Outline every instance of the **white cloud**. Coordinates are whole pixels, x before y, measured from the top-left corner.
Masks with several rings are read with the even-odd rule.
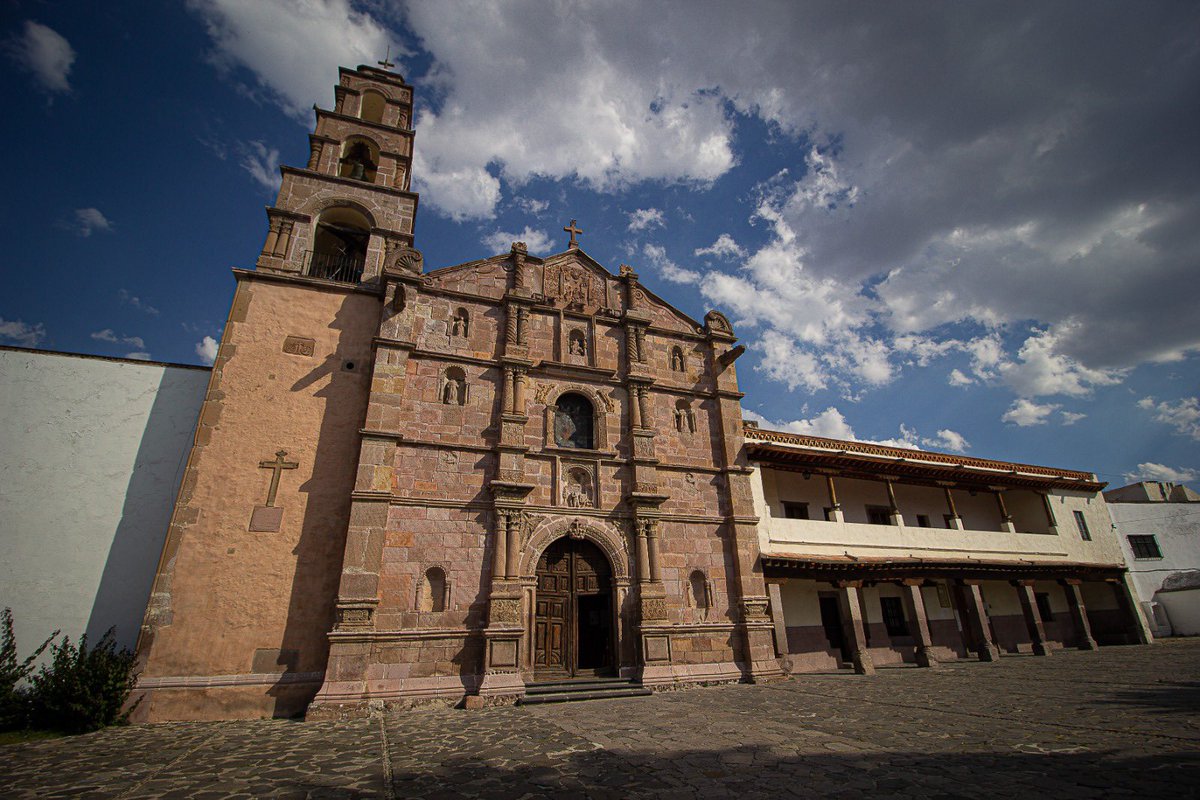
[[[666,222],[662,211],[654,207],[646,209],[638,209],[627,214],[629,221],[627,228],[630,231],[643,231],[658,228],[665,227]]]
[[[137,351],[124,354],[126,359],[139,360],[147,361],[151,359],[150,353],[142,351]]]
[[[801,386],[812,393],[826,388],[829,378],[816,355],[799,347],[795,341],[773,330],[768,330],[750,345],[764,354],[755,369],[778,381],[785,383],[791,391]]]
[[[532,198],[518,197],[513,199],[514,204],[520,209],[526,213],[539,216],[549,209],[549,202]]]
[[[709,256],[721,259],[729,259],[742,258],[746,257],[746,251],[727,233],[721,233],[711,246],[694,250],[694,255],[698,257]]]
[[[943,450],[960,453],[966,452],[970,447],[969,442],[959,433],[949,429],[939,429],[935,437],[921,439],[923,445]]]
[[[777,429],[799,434],[816,436],[853,441],[857,439],[853,430],[841,412],[835,407],[831,406],[810,418],[794,420],[789,422],[780,423]]]
[[[90,237],[96,231],[111,232],[113,228],[111,221],[107,219],[103,213],[94,207],[75,209],[73,221],[62,223],[61,227],[71,231],[77,235],[84,238]]]
[[[195,353],[205,365],[213,365],[218,352],[219,344],[212,336],[205,335],[195,346]]]
[[[1173,426],[1178,433],[1200,441],[1200,398],[1196,397],[1183,398],[1177,401],[1164,401],[1156,403],[1153,397],[1146,397],[1138,402],[1138,407],[1155,412],[1154,417],[1155,421]]]
[[[138,350],[145,350],[145,344],[142,338],[137,336],[116,335],[112,329],[104,329],[90,334],[90,337],[95,340],[113,344],[120,344],[130,346]]]
[[[1189,483],[1200,479],[1200,472],[1194,469],[1186,468],[1175,468],[1152,462],[1144,462],[1137,465],[1136,471],[1124,474],[1124,478],[1127,483],[1143,481],[1155,481],[1180,484]]]
[[[958,369],[956,368],[951,370],[948,379],[949,385],[957,387],[972,385],[974,381]]]
[[[521,233],[511,233],[498,230],[481,238],[481,243],[491,253],[496,254],[509,251],[513,242],[521,241],[526,244],[528,250],[530,254],[549,253],[552,246],[552,242],[548,234],[542,230],[534,230],[527,225]]]
[[[262,141],[252,141],[238,146],[241,154],[239,163],[262,188],[273,194],[278,192],[281,184],[281,175],[279,171],[280,154],[277,149],[268,147]]]
[[[123,304],[127,304],[151,316],[159,316],[160,312],[158,309],[147,303],[137,296],[133,295],[125,289],[119,289],[118,296]]]
[[[1094,387],[1112,385],[1120,382],[1124,373],[1120,370],[1087,368],[1068,356],[1057,352],[1061,334],[1047,330],[1036,332],[1025,341],[1018,351],[1016,361],[1006,361],[998,365],[999,372],[1005,382],[1018,394],[1025,397],[1056,395],[1080,396],[1089,394]]]
[[[1001,421],[1023,427],[1045,424],[1048,420],[1049,415],[1060,407],[1058,404],[1039,404],[1025,398],[1018,398],[1002,416]]]
[[[66,39],[54,30],[42,24],[30,20],[25,22],[22,33],[9,39],[5,48],[11,58],[27,71],[33,74],[44,89],[53,93],[65,93],[70,91],[69,76],[76,54]]]
[[[31,325],[19,320],[6,320],[0,317],[0,340],[12,342],[24,347],[36,347],[46,336],[46,331],[43,323],[36,323]]]
[[[668,258],[664,247],[647,243],[643,248],[643,254],[661,277],[666,280],[676,283],[697,283],[701,278],[700,273],[683,268]]]
[[[1073,425],[1077,422],[1087,417],[1087,414],[1083,413],[1065,411],[1061,411],[1062,423],[1065,426]]]
[[[354,9],[348,0],[257,0],[251,4],[239,0],[188,0],[187,7],[204,21],[213,48],[209,55],[212,63],[237,82],[242,80],[242,69],[253,77],[253,85],[243,87],[252,95],[277,104],[301,123],[311,124],[313,104],[331,105],[333,79],[341,65],[376,64],[390,44],[395,61],[401,53],[385,28],[368,13]]]

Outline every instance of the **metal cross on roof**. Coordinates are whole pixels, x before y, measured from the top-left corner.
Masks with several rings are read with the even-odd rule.
[[[395,62],[390,62],[390,46],[389,44],[384,60],[377,63],[386,70],[389,70],[390,68],[395,66]]]
[[[572,219],[569,225],[563,228],[564,231],[570,233],[569,249],[578,249],[578,243],[575,235],[583,233],[583,230],[576,227],[576,220]]]

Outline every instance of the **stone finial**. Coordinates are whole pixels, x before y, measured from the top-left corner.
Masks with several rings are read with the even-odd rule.
[[[525,242],[516,241],[511,244],[511,253],[525,255],[528,253],[527,246]]]

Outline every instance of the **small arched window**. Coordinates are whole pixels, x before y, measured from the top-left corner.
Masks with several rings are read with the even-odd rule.
[[[689,401],[681,399],[676,402],[675,417],[675,426],[677,430],[683,433],[695,433],[696,429],[696,417]]]
[[[342,156],[340,160],[339,176],[371,183],[375,181],[379,159],[378,148],[364,138],[348,139],[343,145]]]
[[[700,570],[694,570],[689,577],[689,604],[694,608],[707,611],[710,607],[712,601],[710,588],[704,572]]]
[[[360,108],[360,118],[366,121],[378,123],[382,123],[386,104],[383,95],[378,92],[372,91],[367,91],[362,94]]]
[[[447,583],[444,569],[435,566],[426,570],[423,578],[419,610],[423,612],[441,612],[446,610],[447,604]]]
[[[454,313],[450,322],[451,335],[465,337],[469,336],[469,315],[466,309],[460,307]]]
[[[677,372],[686,372],[686,364],[682,349],[678,346],[674,346],[671,351],[671,370]]]
[[[589,399],[580,394],[572,392],[561,395],[557,402],[554,417],[554,443],[561,447],[595,449],[594,434],[594,409]]]
[[[467,398],[467,386],[465,373],[458,367],[450,367],[445,371],[441,392],[441,403],[449,405],[465,405]]]

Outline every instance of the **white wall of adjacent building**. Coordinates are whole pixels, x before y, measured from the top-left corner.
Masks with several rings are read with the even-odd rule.
[[[1200,635],[1200,503],[1154,502],[1125,503],[1109,502],[1108,507],[1121,543],[1133,583],[1156,635]],[[1159,557],[1138,556],[1130,542],[1129,536],[1153,536],[1159,552]]]
[[[23,657],[57,628],[76,641],[85,631],[93,642],[114,625],[119,646],[134,647],[210,373],[208,369],[120,359],[110,359],[5,348],[0,349],[0,538],[0,607],[12,607],[18,651]]]

